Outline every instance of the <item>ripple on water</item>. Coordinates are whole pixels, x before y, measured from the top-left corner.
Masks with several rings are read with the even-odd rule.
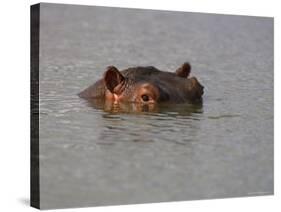
[[[213,116],[209,116],[206,118],[211,119],[218,119],[233,118],[237,118],[241,116],[237,114],[222,114],[224,115]]]

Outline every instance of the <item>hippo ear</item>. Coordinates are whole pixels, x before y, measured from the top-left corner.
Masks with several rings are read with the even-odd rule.
[[[114,93],[114,89],[121,83],[125,80],[124,76],[121,74],[117,68],[113,66],[109,66],[108,68],[107,66],[107,71],[105,72],[104,77],[105,84],[107,88],[110,92]]]
[[[191,70],[191,66],[190,64],[186,62],[187,63],[184,63],[181,67],[176,70],[176,75],[180,77],[187,78],[189,75]]]

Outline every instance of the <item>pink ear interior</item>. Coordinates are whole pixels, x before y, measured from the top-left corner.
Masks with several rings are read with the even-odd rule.
[[[105,84],[107,88],[110,92],[114,93],[114,88],[124,81],[124,77],[123,76],[116,67],[112,66],[109,66],[107,69],[107,70],[104,75],[104,78]]]

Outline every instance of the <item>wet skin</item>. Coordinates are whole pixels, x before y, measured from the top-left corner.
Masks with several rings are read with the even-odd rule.
[[[90,107],[100,110],[102,110],[111,114],[118,114],[123,113],[128,114],[147,114],[149,115],[153,113],[160,114],[165,114],[171,116],[177,117],[178,115],[185,116],[192,116],[192,114],[197,113],[203,113],[203,107],[202,102],[199,102],[190,104],[190,103],[177,104],[166,102],[168,103],[154,104],[129,103],[123,103],[121,102],[117,103],[113,103],[109,101],[105,101],[104,99],[91,98],[93,99],[87,99],[87,105]]]
[[[157,103],[202,103],[203,87],[195,77],[189,77],[191,67],[189,63],[185,63],[174,72],[169,72],[161,71],[156,68],[151,66],[147,67],[136,67],[130,68],[120,71],[114,66],[109,66],[105,72],[103,78],[87,88],[78,95],[82,98],[90,100],[97,99],[103,101],[108,105],[116,104],[133,103],[137,105],[141,105],[141,109],[145,104],[149,110],[153,110],[156,107]]]

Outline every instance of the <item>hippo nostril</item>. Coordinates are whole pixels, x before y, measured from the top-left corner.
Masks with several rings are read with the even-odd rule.
[[[149,102],[149,96],[147,95],[142,95],[141,97],[143,101],[147,102],[148,100]]]

